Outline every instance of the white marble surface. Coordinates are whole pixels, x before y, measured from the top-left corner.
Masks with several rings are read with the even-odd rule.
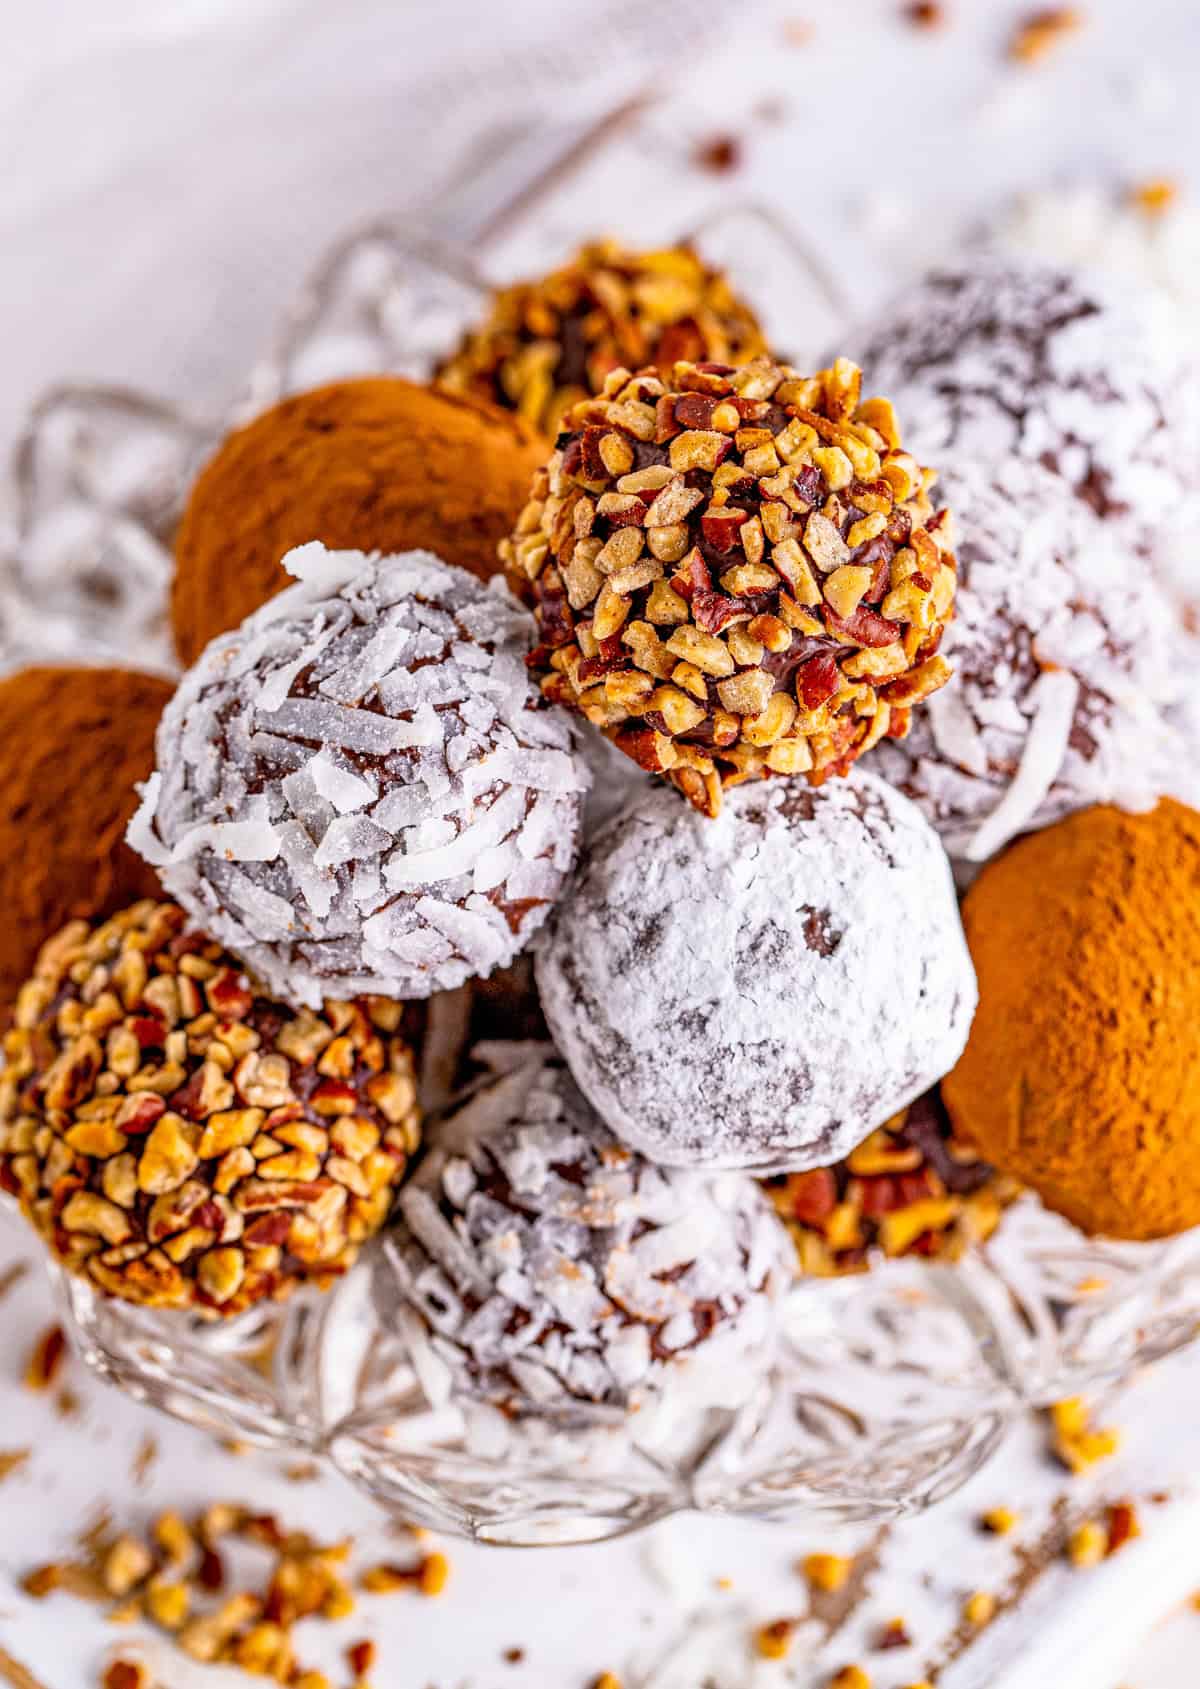
[[[1069,180],[1119,187],[1164,173],[1186,182],[1200,127],[1200,21],[1180,0],[1089,0],[1083,31],[1036,71],[1014,70],[1002,50],[1021,5],[1012,0],[946,0],[948,27],[928,36],[909,29],[895,0],[778,0],[717,15],[715,46],[676,54],[661,28],[648,45],[645,6],[589,7],[589,19],[539,0],[503,10],[464,0],[425,5],[353,0],[332,9],[316,0],[62,0],[23,11],[0,62],[0,288],[6,350],[0,444],[10,440],[35,393],[62,377],[112,380],[162,393],[201,413],[220,411],[240,387],[285,301],[328,237],[359,218],[414,205],[451,233],[478,230],[496,178],[483,182],[486,158],[511,160],[510,187],[531,153],[508,145],[534,108],[540,124],[532,155],[553,154],[580,121],[650,81],[660,98],[483,252],[500,273],[604,227],[649,242],[675,233],[719,205],[759,199],[785,212],[855,305],[948,245],[1012,194]],[[794,1562],[805,1547],[830,1547],[832,1536],[684,1520],[632,1543],[552,1554],[453,1549],[455,1579],[439,1603],[402,1595],[371,1603],[337,1637],[379,1636],[387,1689],[580,1689],[603,1668],[621,1673],[627,1689],[758,1689],[785,1683],[813,1689],[863,1649],[878,1621],[902,1612],[925,1647],[947,1633],[968,1590],[1003,1586],[1014,1547],[981,1539],[971,1525],[980,1507],[1015,1499],[1026,1515],[1021,1538],[1037,1536],[1062,1485],[1029,1425],[965,1494],[893,1533],[856,1626],[782,1667],[754,1664],[745,1645],[752,1624],[804,1608]],[[36,1271],[2,1305],[0,1449],[34,1445],[32,1461],[0,1489],[0,1643],[55,1689],[90,1686],[115,1634],[94,1611],[63,1596],[38,1606],[14,1594],[10,1575],[61,1551],[101,1501],[134,1522],[161,1506],[234,1494],[383,1546],[380,1524],[341,1484],[288,1485],[277,1461],[236,1459],[72,1375],[85,1407],[67,1421],[18,1383],[26,1350],[50,1312]],[[1193,1499],[1200,1356],[1191,1355],[1138,1382],[1112,1414],[1128,1429],[1128,1452],[1071,1492],[1073,1500],[1170,1490],[1171,1502],[1146,1509],[1147,1536],[1096,1574],[1049,1569],[1034,1594],[941,1677],[941,1689],[1195,1689],[1200,1616],[1185,1612],[1145,1633],[1200,1580],[1200,1500]],[[778,332],[801,353],[821,345],[830,320],[808,296],[776,303]],[[692,164],[695,146],[717,132],[739,138],[742,167],[719,177]],[[882,1655],[874,1689],[896,1689],[916,1675],[916,1658]],[[148,1483],[131,1485],[130,1462],[148,1432],[161,1446]],[[0,1271],[26,1240],[0,1218]],[[220,1676],[182,1672],[173,1658],[165,1680],[175,1689]],[[499,1658],[512,1645],[528,1650],[520,1668]]]

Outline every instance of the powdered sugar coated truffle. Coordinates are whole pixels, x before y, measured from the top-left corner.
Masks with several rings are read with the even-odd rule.
[[[948,1070],[961,1052],[976,1002],[974,977],[961,930],[947,859],[935,834],[914,806],[880,780],[865,774],[814,788],[789,780],[735,788],[717,821],[699,817],[663,790],[651,790],[593,839],[537,950],[537,975],[547,1022],[581,1089],[622,1140],[665,1164],[781,1170],[833,1163]]]
[[[872,385],[893,395],[911,448],[940,464],[978,460],[994,465],[1014,455],[1040,464],[1062,477],[1098,516],[1116,521],[1142,550],[1158,549],[1195,524],[1182,511],[1193,504],[1192,486],[1200,443],[1200,401],[1171,302],[1151,288],[1135,288],[1111,275],[996,254],[977,254],[929,273],[888,306],[854,349]]]
[[[942,646],[955,672],[951,683],[912,724],[909,737],[879,747],[872,765],[918,803],[952,854],[983,861],[1019,832],[1049,824],[1076,809],[1107,801],[1134,810],[1150,808],[1164,792],[1182,796],[1195,753],[1171,718],[1189,682],[1177,658],[1180,636],[1174,609],[1145,562],[1049,472],[1014,458],[993,469],[953,470],[947,476],[961,520],[958,611]],[[1192,775],[1193,802],[1200,790]]]
[[[511,961],[540,925],[574,858],[587,774],[573,753],[566,720],[543,708],[524,670],[528,620],[500,586],[491,588],[423,551],[383,558],[301,547],[284,560],[299,582],[207,648],[164,713],[157,740],[157,767],[129,836],[181,904],[286,1000],[310,1005],[363,993],[422,998]]]
[[[706,1175],[657,1167],[612,1138],[556,1058],[524,1045],[513,1068],[493,1074],[442,1128],[429,1154],[399,1199],[399,1222],[387,1243],[401,1295],[420,1320],[406,1325],[418,1371],[436,1398],[439,1371],[447,1389],[514,1414],[581,1403],[629,1408],[681,1386],[744,1392],[772,1347],[775,1303],[794,1274],[787,1236],[757,1185],[739,1174]]]

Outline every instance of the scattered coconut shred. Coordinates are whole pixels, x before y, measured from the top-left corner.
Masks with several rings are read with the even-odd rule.
[[[278,996],[310,1006],[363,993],[422,998],[509,963],[540,925],[574,860],[588,770],[575,755],[566,718],[543,707],[524,669],[529,620],[499,583],[489,587],[423,551],[382,558],[327,550],[314,542],[283,560],[299,582],[210,646],[184,678],[159,727],[156,772],[146,785],[128,837],[199,924],[230,947]]]

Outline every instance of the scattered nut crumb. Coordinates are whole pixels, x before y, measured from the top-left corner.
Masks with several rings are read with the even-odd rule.
[[[1009,55],[1012,60],[1025,64],[1040,63],[1065,37],[1083,28],[1084,14],[1080,9],[1068,6],[1041,9],[1030,14],[1019,24],[1010,44]]]
[[[391,1562],[380,1563],[368,1568],[360,1577],[360,1587],[369,1594],[386,1594],[404,1590],[415,1590],[426,1596],[437,1596],[443,1591],[449,1579],[450,1565],[444,1553],[433,1551],[412,1567],[404,1567]]]
[[[0,1482],[21,1469],[28,1461],[32,1450],[28,1447],[6,1450],[0,1449]]]
[[[516,1665],[522,1663],[527,1655],[524,1647],[514,1646],[506,1649],[502,1656],[505,1663]]]
[[[797,1627],[797,1621],[793,1619],[780,1619],[762,1626],[755,1632],[754,1645],[759,1656],[765,1659],[780,1660],[787,1657],[791,1649]]]
[[[863,1669],[856,1665],[848,1665],[833,1675],[829,1683],[829,1689],[871,1689],[871,1679]]]
[[[1120,1446],[1120,1433],[1111,1428],[1092,1427],[1089,1408],[1083,1397],[1072,1397],[1054,1404],[1050,1410],[1053,1432],[1051,1445],[1053,1453],[1065,1468],[1076,1476],[1114,1454]]]
[[[66,1355],[66,1336],[61,1324],[52,1324],[37,1339],[25,1368],[24,1381],[28,1388],[41,1392],[49,1390],[54,1384]]]
[[[1140,1523],[1134,1503],[1123,1501],[1109,1507],[1107,1517],[1107,1542],[1106,1553],[1109,1558],[1118,1552],[1130,1541],[1141,1535]]]
[[[1076,1569],[1087,1569],[1100,1563],[1105,1557],[1107,1550],[1107,1531],[1098,1520],[1090,1519],[1084,1521],[1072,1530],[1067,1541],[1067,1558]]]
[[[963,1607],[963,1616],[966,1622],[977,1629],[987,1625],[995,1615],[997,1603],[994,1595],[978,1590],[968,1598]]]
[[[911,1646],[912,1638],[903,1619],[895,1617],[883,1626],[874,1645],[876,1651],[888,1651]]]
[[[902,8],[907,21],[915,27],[928,30],[939,28],[946,22],[945,8],[935,0],[913,0]]]
[[[1003,1536],[1009,1534],[1019,1522],[1019,1515],[1007,1507],[999,1506],[986,1511],[981,1517],[980,1522],[982,1529],[992,1535]]]
[[[743,152],[742,142],[734,135],[726,133],[713,136],[697,145],[693,151],[693,162],[700,168],[718,174],[727,174],[736,170],[742,162]]]
[[[121,1657],[114,1660],[107,1667],[101,1680],[101,1689],[153,1689],[153,1680],[151,1672],[144,1662]]]
[[[1177,184],[1169,178],[1160,178],[1145,182],[1133,190],[1132,197],[1133,203],[1141,210],[1152,215],[1160,215],[1170,209],[1178,197],[1179,190]]]
[[[591,1689],[623,1689],[620,1681],[612,1672],[604,1671],[592,1681]]]
[[[853,1567],[853,1557],[825,1553],[814,1553],[805,1557],[801,1564],[802,1573],[812,1589],[827,1593],[835,1593],[845,1586]]]
[[[289,1684],[292,1689],[333,1689],[325,1674],[304,1667],[295,1656],[292,1631],[298,1622],[311,1617],[335,1624],[355,1611],[355,1596],[342,1568],[353,1548],[351,1539],[322,1544],[303,1531],[286,1528],[273,1514],[256,1513],[242,1505],[217,1501],[189,1520],[170,1510],[159,1515],[144,1536],[113,1532],[111,1516],[104,1514],[81,1537],[85,1561],[53,1563],[30,1571],[21,1582],[26,1593],[39,1599],[57,1589],[106,1603],[109,1622],[149,1619],[194,1661],[232,1665]],[[226,1568],[216,1545],[228,1539],[269,1551],[273,1562],[261,1589],[226,1590]],[[444,1586],[450,1570],[445,1554],[430,1552],[401,1578],[408,1586],[433,1595]],[[364,1639],[345,1649],[355,1679],[348,1689],[369,1689],[367,1674],[376,1660],[376,1644]]]
[[[364,1680],[376,1663],[377,1655],[377,1647],[374,1641],[369,1639],[362,1639],[346,1647],[345,1655],[348,1665],[358,1681]]]

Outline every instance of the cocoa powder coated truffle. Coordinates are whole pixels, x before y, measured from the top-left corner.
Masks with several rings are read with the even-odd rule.
[[[737,1175],[706,1176],[659,1167],[613,1139],[556,1059],[527,1055],[521,1063],[486,1080],[467,1104],[442,1125],[432,1149],[401,1196],[398,1224],[387,1242],[402,1291],[422,1322],[419,1333],[408,1324],[409,1341],[429,1350],[420,1372],[428,1379],[431,1363],[446,1369],[453,1390],[516,1415],[578,1403],[633,1409],[666,1390],[698,1389],[698,1373],[728,1390],[756,1376],[773,1334],[773,1306],[792,1276],[790,1241],[753,1181]]]
[[[232,628],[290,582],[281,561],[290,548],[317,539],[330,547],[391,552],[427,548],[483,579],[495,572],[497,543],[508,533],[546,448],[519,420],[475,399],[447,394],[392,377],[340,382],[286,399],[226,439],[197,481],[178,533],[171,613],[177,649],[185,666],[193,663],[211,639]]]
[[[979,254],[931,272],[887,305],[853,348],[869,377],[901,405],[911,446],[943,467],[976,461],[995,466],[1016,455],[1058,475],[1090,509],[1122,530],[1127,542],[1148,553],[1195,527],[1195,468],[1200,450],[1200,398],[1167,302],[1152,289],[1132,290],[1116,277],[1007,256]]]
[[[157,735],[158,768],[129,836],[160,871],[167,889],[286,1001],[309,1004],[366,992],[422,998],[511,961],[541,923],[574,857],[587,772],[573,754],[567,719],[544,708],[524,669],[528,620],[499,582],[491,589],[425,552],[380,559],[311,545],[288,558],[299,584],[211,646],[184,679]]]
[[[943,1074],[961,1053],[974,1006],[975,987],[945,856],[933,831],[907,799],[866,773],[818,788],[784,781],[735,789],[718,821],[709,822],[659,787],[604,828],[586,849],[569,891],[552,916],[536,958],[546,1020],[581,1089],[620,1138],[664,1164],[777,1170],[817,1166],[837,1160]]]
[[[262,1300],[283,1297],[300,1281],[327,1282],[351,1264],[362,1241],[381,1226],[419,1136],[412,1054],[402,1034],[400,1005],[370,999],[295,1013],[265,998],[260,987],[219,944],[191,930],[179,906],[147,901],[94,926],[75,921],[47,943],[20,994],[0,1080],[0,1187],[12,1193],[58,1260],[107,1295],[146,1305],[232,1315]]]
[[[847,767],[887,735],[905,733],[912,709],[945,683],[950,671],[938,648],[953,606],[956,576],[946,511],[934,512],[927,493],[934,476],[903,450],[891,404],[860,398],[860,372],[844,360],[811,378],[761,359],[740,369],[679,363],[670,371],[615,372],[599,398],[577,404],[503,554],[514,588],[533,602],[541,640],[530,660],[546,697],[576,709],[646,770],[663,773],[697,808],[715,815],[725,786],[767,774],[806,774],[815,783]]]
[[[1093,803],[1114,802],[1133,810],[1150,808],[1162,793],[1200,794],[1200,767],[1179,714],[1184,699],[1196,692],[1197,677],[1182,660],[1175,611],[1145,562],[1050,472],[1018,458],[995,467],[948,471],[946,483],[960,521],[958,606],[942,647],[955,672],[953,680],[915,719],[905,740],[881,743],[871,764],[919,804],[952,854],[983,861],[1014,836]]]
[[[737,364],[767,351],[756,316],[721,274],[711,270],[689,246],[633,253],[611,239],[587,244],[563,266],[545,276],[497,290],[485,319],[438,370],[438,380],[452,391],[469,393],[515,411],[552,437],[565,411],[577,400],[599,391],[614,368],[711,360]]]
[[[134,784],[152,771],[156,726],[173,689],[170,681],[117,668],[31,667],[0,679],[0,770],[7,834],[0,856],[0,896],[5,915],[0,927],[0,1012],[6,1016],[44,941],[68,920],[111,913],[138,898],[160,894],[156,874],[124,841],[125,828],[137,802]]]
[[[1031,1186],[1047,1203],[1089,1232],[1129,1239],[1161,1238],[1200,1223],[1200,814],[1166,799],[1147,815],[1129,815],[1106,805],[1086,810],[1019,841],[983,870],[964,903],[964,921],[979,979],[980,1007],[965,1053],[942,1090],[957,1133],[997,1166]]]

